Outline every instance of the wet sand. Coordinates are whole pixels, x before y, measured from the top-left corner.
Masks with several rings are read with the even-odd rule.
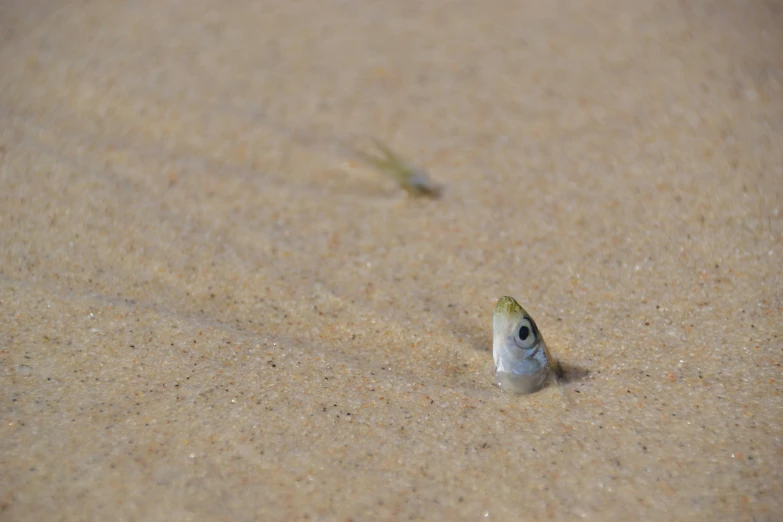
[[[783,307],[783,61],[783,13],[776,2],[459,2],[139,2],[2,2],[0,8],[0,517],[4,520],[572,520],[775,520],[783,509],[783,329],[780,324]],[[491,375],[491,309],[501,295],[514,295],[532,315],[566,370],[566,382],[528,396],[506,395],[493,386]],[[344,155],[345,145],[362,149],[375,135],[444,184],[439,200],[408,198],[382,177]]]

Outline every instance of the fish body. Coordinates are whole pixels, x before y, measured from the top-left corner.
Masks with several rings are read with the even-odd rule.
[[[373,140],[381,155],[377,156],[357,151],[356,156],[392,179],[411,196],[426,196],[434,198],[439,197],[442,191],[442,187],[432,181],[427,172],[410,164],[378,140]]]
[[[549,351],[543,337],[531,316],[518,303],[514,298],[506,296],[498,299],[493,316],[493,354],[496,383],[502,390],[520,394],[532,393],[543,387],[551,376],[562,377],[563,373],[561,366]]]

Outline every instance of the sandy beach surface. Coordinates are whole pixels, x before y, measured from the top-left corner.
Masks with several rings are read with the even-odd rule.
[[[0,520],[684,520],[779,520],[783,511],[783,58],[783,8],[779,1],[433,1],[80,1],[0,1]],[[500,296],[513,295],[530,312],[567,372],[564,382],[523,397],[500,392],[491,378],[492,307]],[[367,149],[378,137],[445,186],[441,199],[412,198],[346,151]]]

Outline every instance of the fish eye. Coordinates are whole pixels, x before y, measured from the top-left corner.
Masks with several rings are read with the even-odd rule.
[[[525,318],[521,321],[519,329],[515,333],[515,342],[519,348],[526,349],[532,348],[537,343],[536,335],[532,324],[530,320]]]
[[[520,339],[523,341],[526,340],[530,333],[530,330],[528,326],[524,325],[520,328],[520,329],[518,334]]]

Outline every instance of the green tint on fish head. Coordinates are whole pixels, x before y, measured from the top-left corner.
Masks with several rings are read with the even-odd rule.
[[[558,376],[562,374],[559,364],[550,354],[544,340],[533,319],[518,303],[514,298],[506,296],[499,299],[496,305],[493,317],[493,353],[496,382],[501,389],[521,394],[535,392],[543,386],[552,373]]]

